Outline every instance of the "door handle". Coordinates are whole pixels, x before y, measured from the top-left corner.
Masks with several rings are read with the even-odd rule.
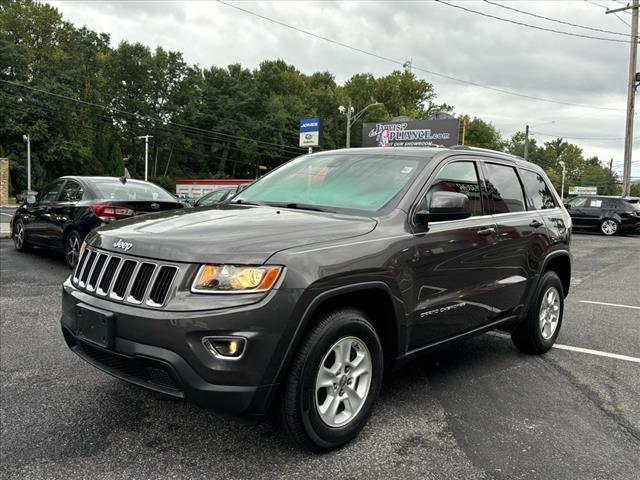
[[[477,230],[477,234],[480,235],[487,236],[492,234],[496,231],[494,227],[484,227]]]
[[[538,228],[544,225],[543,224],[543,223],[537,220],[534,220],[528,225],[533,228]]]

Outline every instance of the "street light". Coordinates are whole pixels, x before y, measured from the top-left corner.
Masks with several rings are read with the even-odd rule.
[[[28,134],[24,134],[23,137],[23,141],[27,143],[27,191],[30,192],[31,190],[31,162],[30,139],[30,135]]]
[[[525,131],[525,135],[524,156],[524,160],[528,160],[529,138],[529,132],[530,126],[526,124]],[[533,126],[533,127],[555,123],[555,119],[554,121],[545,122],[540,124],[534,125]]]
[[[350,134],[351,126],[362,117],[365,112],[371,107],[378,105],[382,105],[382,103],[378,102],[371,103],[354,115],[354,107],[352,106],[351,99],[349,99],[349,103],[347,108],[341,105],[337,108],[341,114],[346,114],[347,118],[346,144],[346,148],[350,148]]]

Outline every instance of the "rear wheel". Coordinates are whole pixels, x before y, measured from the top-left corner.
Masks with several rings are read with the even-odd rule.
[[[511,336],[513,342],[520,351],[531,354],[542,354],[549,350],[555,342],[559,333],[562,321],[564,302],[563,287],[560,279],[554,271],[547,271],[541,279],[538,293],[525,318],[512,332]]]
[[[314,451],[326,451],[339,447],[354,438],[367,422],[381,387],[383,370],[383,356],[381,344],[375,329],[362,312],[348,307],[324,315],[308,334],[297,352],[284,388],[279,410],[281,423],[295,441],[304,448]]]
[[[79,259],[79,255],[81,243],[80,234],[75,230],[71,230],[66,236],[65,241],[64,252],[65,256],[65,260],[68,266],[72,269],[76,266]]]
[[[14,246],[17,251],[24,252],[31,250],[31,245],[27,241],[26,233],[24,224],[22,220],[18,219],[14,224],[13,229],[13,234]]]
[[[603,234],[608,236],[612,236],[619,232],[620,227],[618,222],[613,219],[604,219],[600,224],[600,230]]]

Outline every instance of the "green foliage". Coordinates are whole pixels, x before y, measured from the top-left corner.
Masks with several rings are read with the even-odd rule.
[[[468,121],[465,136],[465,144],[470,146],[501,151],[505,148],[505,143],[500,133],[494,125],[479,118],[475,117],[470,121]]]
[[[637,184],[632,184],[630,188],[630,194],[631,196],[640,197],[640,184],[636,183]]]

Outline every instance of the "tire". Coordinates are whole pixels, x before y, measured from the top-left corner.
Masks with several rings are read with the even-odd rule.
[[[548,271],[541,278],[536,296],[525,317],[515,328],[511,334],[512,341],[519,350],[524,353],[540,355],[548,351],[556,341],[562,322],[564,303],[563,287],[560,279],[554,271]]]
[[[32,247],[30,243],[28,243],[24,224],[21,219],[17,219],[14,224],[12,234],[15,249],[20,252],[25,252],[30,251]]]
[[[620,226],[619,222],[614,219],[606,218],[600,222],[599,228],[602,233],[607,236],[612,236],[617,234],[620,230]]]
[[[291,438],[300,446],[310,451],[321,452],[335,449],[356,437],[368,420],[381,388],[384,364],[382,347],[376,330],[363,313],[353,308],[342,308],[322,316],[305,337],[294,358],[281,396],[278,414],[280,422]],[[345,362],[340,359],[346,357],[348,351],[349,360]],[[336,352],[343,352],[344,357],[339,357]]]
[[[79,255],[80,247],[82,242],[79,234],[76,229],[72,229],[65,235],[64,244],[64,255],[66,264],[72,269],[76,266],[79,259]]]

